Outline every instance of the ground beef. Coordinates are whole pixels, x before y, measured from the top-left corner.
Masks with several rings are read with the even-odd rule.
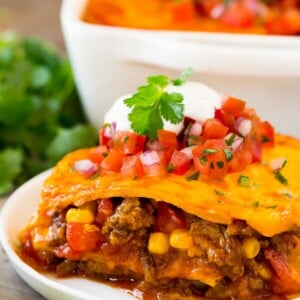
[[[195,244],[199,247],[199,251],[197,254],[199,257],[199,254],[210,263],[215,264],[221,269],[223,274],[233,280],[235,280],[243,275],[244,271],[244,265],[242,260],[241,247],[239,239],[235,237],[226,234],[226,226],[212,223],[201,219],[199,219],[192,223],[190,228],[190,232],[194,239]]]
[[[209,289],[206,295],[209,299],[215,299],[222,300],[220,299],[233,300],[276,300],[280,300],[287,299],[284,297],[276,296],[266,287],[265,292],[262,292],[264,286],[264,282],[259,278],[246,275],[234,281],[230,281],[226,280],[222,283],[213,288]]]
[[[109,234],[109,240],[113,245],[122,244],[126,243],[135,236],[138,232],[143,233],[145,228],[149,228],[154,222],[154,209],[152,205],[149,201],[145,200],[143,201],[138,198],[125,198],[121,203],[116,209],[113,215],[108,218],[105,223],[102,230],[104,234]]]

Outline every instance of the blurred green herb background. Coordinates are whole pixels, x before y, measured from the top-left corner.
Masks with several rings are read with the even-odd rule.
[[[58,52],[53,46],[46,42],[35,38],[21,38],[13,33],[3,33],[0,37],[0,196],[8,193],[28,179],[53,165],[68,152],[80,148],[94,146],[97,142],[97,134],[96,129],[87,124],[75,86],[69,61]]]

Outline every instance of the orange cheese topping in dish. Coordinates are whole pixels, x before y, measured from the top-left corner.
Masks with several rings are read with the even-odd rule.
[[[169,299],[181,299],[188,296],[194,299],[284,299],[288,295],[300,292],[300,271],[299,267],[300,239],[300,187],[299,183],[300,141],[291,137],[275,134],[271,124],[260,119],[253,109],[247,107],[245,101],[232,97],[220,95],[206,87],[185,83],[191,71],[186,69],[179,77],[171,81],[164,75],[149,77],[146,85],[139,88],[137,92],[121,99],[106,116],[107,123],[99,131],[100,146],[94,148],[78,150],[69,154],[58,163],[44,183],[39,208],[20,235],[22,257],[29,257],[45,269],[54,270],[58,276],[83,275],[114,283],[118,287],[141,291],[142,299],[160,299],[160,294]],[[189,105],[196,99],[189,90],[193,86],[193,91],[199,91],[198,99],[202,103],[194,113]],[[128,123],[120,124],[124,118],[115,113],[124,104],[127,108]],[[207,102],[207,108],[200,109]]]

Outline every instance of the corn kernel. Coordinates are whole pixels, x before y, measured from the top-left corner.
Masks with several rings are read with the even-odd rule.
[[[245,257],[249,259],[251,259],[257,256],[260,250],[260,244],[258,240],[254,237],[250,237],[243,240],[242,245],[242,251]]]
[[[154,232],[156,233],[151,233],[150,236],[148,243],[148,251],[153,254],[161,254],[159,255],[165,254],[168,252],[170,247],[169,242],[169,237],[167,234],[159,232]]]
[[[48,232],[49,234],[48,228],[44,227],[35,227],[31,233],[32,245],[35,250],[41,250],[46,248],[48,243]]]
[[[263,264],[259,264],[258,267],[258,275],[264,280],[270,280],[272,277],[272,273],[269,267]]]
[[[169,241],[171,246],[178,249],[188,249],[192,247],[193,247],[193,239],[189,232],[187,230],[181,229],[176,229],[171,232],[170,239]]]
[[[95,219],[95,215],[94,214],[91,210],[87,209],[77,208],[70,208],[67,212],[66,217],[67,223],[77,223],[86,224],[93,223]]]

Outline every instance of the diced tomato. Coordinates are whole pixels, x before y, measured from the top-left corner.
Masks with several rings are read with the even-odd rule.
[[[230,131],[233,131],[235,122],[235,118],[231,113],[223,111],[224,110],[217,109],[215,112],[215,118],[219,120],[222,124],[229,128]]]
[[[245,108],[246,104],[246,102],[242,100],[232,97],[228,97],[223,103],[221,108],[223,111],[233,115],[235,117],[239,117],[242,113]]]
[[[291,7],[292,8],[286,8],[281,10],[280,12],[274,9],[273,10],[269,10],[265,20],[266,24],[265,25],[269,33],[276,34],[286,34],[291,35],[296,34],[299,32],[300,28],[300,15],[299,11],[295,8]]]
[[[190,166],[190,161],[188,157],[185,153],[175,150],[172,155],[168,166],[169,166],[168,172],[179,175],[183,175],[184,174],[189,170]]]
[[[275,143],[275,132],[274,128],[269,122],[265,121],[264,122],[260,122],[255,128],[256,137],[259,142],[260,142],[265,146],[267,146],[274,147]]]
[[[243,149],[251,153],[252,157],[252,162],[261,162],[262,158],[262,143],[250,136],[249,136],[245,138],[244,142]]]
[[[61,258],[65,258],[69,260],[80,260],[82,256],[82,252],[80,252],[73,250],[67,243],[65,244],[60,246],[54,249],[54,252],[56,256]]]
[[[205,174],[209,177],[213,179],[222,179],[227,173],[228,168],[228,164],[224,150],[226,148],[226,144],[224,140],[218,139],[213,140],[207,140],[203,146],[198,146],[194,148],[192,152],[193,154],[194,168],[200,172],[200,174]]]
[[[293,278],[292,274],[289,268],[288,260],[286,254],[280,253],[274,249],[269,248],[264,251],[265,257],[270,263],[275,273],[272,279],[272,283],[273,289],[276,294],[287,294],[298,293],[300,289],[300,284],[297,280]]]
[[[250,26],[253,24],[254,18],[254,17],[250,10],[248,9],[239,2],[234,2],[230,4],[222,15],[220,19],[226,24],[232,27],[237,28]]]
[[[114,148],[122,150],[124,154],[135,154],[141,152],[144,148],[145,141],[147,137],[143,135],[139,135],[135,133],[127,131],[117,131],[114,140]]]
[[[233,158],[228,164],[228,172],[236,172],[241,171],[248,165],[252,162],[252,154],[248,151],[241,149],[239,149],[234,153]]]
[[[293,7],[287,8],[286,9],[283,15],[283,22],[285,25],[285,30],[286,28],[285,34],[295,34],[299,33],[300,29],[300,21],[299,2],[298,4],[298,8]]]
[[[158,141],[163,145],[165,149],[176,150],[178,149],[178,144],[177,137],[176,133],[171,131],[160,129],[158,131]]]
[[[159,156],[161,165],[166,168],[171,158],[171,156],[173,152],[172,150],[159,150],[158,152],[157,150],[158,156]]]
[[[113,212],[113,205],[111,199],[107,198],[103,198],[98,201],[96,220],[99,224],[103,224],[109,216],[111,216]]]
[[[189,0],[183,0],[179,2],[172,1],[174,2],[171,3],[172,7],[172,13],[174,22],[181,22],[188,21],[194,18],[195,14],[195,10],[194,6],[193,1]]]
[[[105,157],[101,163],[101,166],[103,170],[111,172],[119,172],[121,168],[124,155],[123,151],[116,149],[112,148],[114,149],[111,149],[107,156]]]
[[[208,119],[204,122],[203,127],[203,136],[207,139],[219,139],[224,138],[228,131],[228,127],[224,126],[219,120],[215,119]]]
[[[130,156],[124,157],[121,169],[121,172],[122,176],[127,177],[140,177],[144,175],[144,170],[143,166],[139,157],[140,156],[136,154]]]
[[[160,163],[154,163],[156,164],[148,165],[143,165],[144,171],[147,176],[164,176],[166,173],[166,168]]]
[[[91,224],[69,223],[67,225],[67,231],[66,236],[68,244],[72,249],[79,252],[92,250],[96,248],[99,244],[101,242],[102,238],[101,230],[95,225]]]
[[[101,163],[103,159],[107,156],[108,152],[108,150],[106,146],[102,145],[94,149],[89,153],[89,157],[88,157],[92,162],[97,163]]]
[[[183,229],[187,227],[187,223],[184,217],[180,211],[175,209],[170,205],[164,202],[158,202],[157,205],[157,214],[155,219],[154,230],[157,231],[166,233],[170,233],[172,231],[176,229]]]
[[[252,120],[255,118],[259,119],[258,118],[256,112],[256,110],[252,108],[245,108],[241,114],[242,117]]]

